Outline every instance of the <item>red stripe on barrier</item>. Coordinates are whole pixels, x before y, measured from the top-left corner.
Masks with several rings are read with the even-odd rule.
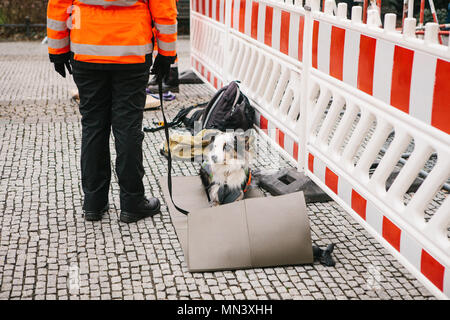
[[[317,20],[314,20],[313,26],[312,45],[312,67],[317,69],[317,61],[318,43],[319,23]]]
[[[431,125],[449,134],[450,134],[450,116],[449,103],[450,83],[449,79],[450,71],[450,62],[439,59],[437,59],[436,70],[436,74],[433,97],[432,114],[431,121]]]
[[[282,132],[278,127],[276,130],[276,139],[277,143],[281,146],[280,147],[284,149],[284,145],[285,137],[283,130]]]
[[[392,74],[391,95],[390,103],[393,106],[404,112],[409,113],[410,88],[411,84],[412,71],[412,67],[414,55],[414,51],[399,46],[395,46],[394,53],[394,58]]]
[[[362,90],[368,94],[372,95],[373,89],[373,81],[374,67],[376,44],[376,39],[363,35],[361,35],[360,40],[360,52],[358,66],[358,74],[357,83],[358,89]]]
[[[214,77],[214,86],[217,90],[218,89],[217,84],[217,79],[218,78]]]
[[[367,200],[362,197],[359,193],[352,189],[351,200],[351,206],[354,211],[365,220],[366,220],[366,212]]]
[[[289,52],[289,33],[290,17],[290,13],[282,10],[281,13],[281,18],[280,39],[280,51],[285,54],[287,55]]]
[[[313,174],[314,172],[314,157],[310,152],[308,155],[308,168]]]
[[[245,14],[246,0],[240,0],[239,20],[239,31],[242,33],[246,32],[245,31]]]
[[[297,162],[298,160],[298,143],[296,142],[294,142],[293,149],[293,157]]]
[[[201,14],[205,15],[206,12],[205,5],[206,7],[205,2],[207,0],[201,0],[201,6],[202,4],[201,10]]]
[[[209,0],[209,17],[212,18],[212,0]]]
[[[300,19],[299,26],[299,30],[298,49],[298,57],[299,61],[302,61],[303,59],[303,42],[304,24],[305,18],[301,14]]]
[[[269,46],[273,45],[272,44],[272,30],[273,12],[273,8],[269,6],[266,6],[265,24],[265,28],[264,43]]]
[[[330,55],[330,75],[340,80],[344,79],[343,78],[343,59],[344,53],[345,33],[345,29],[340,28],[332,26],[331,34]]]
[[[442,265],[429,254],[424,250],[422,248],[421,261],[421,271],[439,290],[443,291],[444,275],[445,267]]]
[[[211,75],[210,71],[207,71],[207,78],[208,82],[212,83],[211,82]]]
[[[382,230],[382,234],[383,238],[387,240],[397,251],[400,251],[400,247],[401,231],[398,227],[387,218],[383,215]]]
[[[331,170],[327,167],[326,169],[325,176],[325,184],[336,194],[338,194],[338,181],[339,177]]]
[[[264,131],[267,135],[268,131],[268,121],[262,114],[260,117],[260,129]]]
[[[216,21],[220,22],[221,21],[220,16],[220,0],[216,0],[216,8],[215,17]]]
[[[253,39],[257,39],[258,21],[259,3],[254,1],[252,3],[251,23],[251,36]]]

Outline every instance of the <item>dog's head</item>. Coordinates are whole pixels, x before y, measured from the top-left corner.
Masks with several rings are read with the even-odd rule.
[[[253,152],[252,143],[254,139],[249,133],[239,132],[227,132],[225,133],[221,133],[213,137],[210,145],[210,149],[208,154],[209,162],[213,165],[238,165],[241,167],[247,167],[253,157]]]

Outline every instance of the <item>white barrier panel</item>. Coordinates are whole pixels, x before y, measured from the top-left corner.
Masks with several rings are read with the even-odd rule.
[[[228,51],[232,56],[227,75],[228,79],[238,79],[242,81],[242,89],[252,100],[257,111],[257,121],[259,128],[268,135],[280,149],[302,168],[304,159],[298,155],[305,150],[300,151],[305,140],[301,135],[302,124],[301,100],[307,98],[301,95],[303,64],[303,45],[305,9],[271,1],[260,1],[240,0],[231,2],[231,12]],[[239,63],[237,57],[243,57]]]
[[[361,24],[361,7],[352,8],[352,19],[347,19],[347,7],[341,2],[333,16],[334,1],[327,0],[324,12],[319,12],[320,0],[315,0],[305,7],[266,0],[222,0],[214,7],[214,0],[193,0],[192,26],[193,67],[201,77],[216,88],[233,80],[240,80],[242,89],[257,110],[257,125],[261,133],[265,133],[310,177],[369,231],[434,294],[441,298],[450,298],[450,201],[447,193],[440,188],[450,178],[450,100],[447,96],[450,91],[450,48],[438,44],[436,30],[431,23],[427,28],[424,41],[415,38],[415,19],[406,19],[403,33],[395,32],[395,15],[386,15],[383,29],[378,26],[377,17],[369,18],[375,25]],[[429,173],[415,194],[408,194],[407,190],[423,168]],[[437,207],[431,215],[426,207],[437,195],[441,198]],[[400,171],[389,188],[386,182],[394,169],[400,165]],[[409,158],[400,163],[404,152],[410,152]],[[219,36],[219,43],[213,42]]]

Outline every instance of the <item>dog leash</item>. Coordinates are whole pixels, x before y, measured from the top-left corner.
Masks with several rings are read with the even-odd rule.
[[[176,209],[180,212],[185,215],[189,215],[189,212],[181,208],[176,205],[173,199],[172,190],[172,160],[170,147],[170,143],[169,128],[168,123],[166,119],[163,105],[162,82],[162,77],[159,77],[158,82],[158,87],[160,102],[161,111],[163,119],[164,124],[163,129],[164,127],[165,136],[167,144],[168,158],[168,180],[167,178],[169,194],[172,202],[172,203]]]

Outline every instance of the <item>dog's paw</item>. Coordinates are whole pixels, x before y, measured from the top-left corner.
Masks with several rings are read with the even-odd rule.
[[[210,201],[209,203],[211,207],[218,206],[221,204],[217,201]]]

